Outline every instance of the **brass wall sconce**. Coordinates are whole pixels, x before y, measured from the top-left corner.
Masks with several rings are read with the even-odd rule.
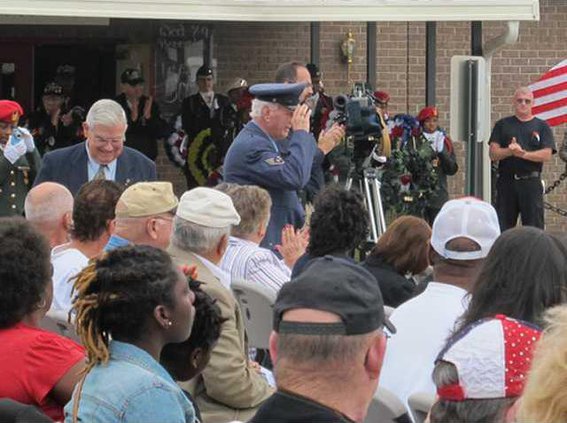
[[[352,82],[350,77],[351,67],[353,61],[356,45],[356,41],[350,29],[345,38],[342,42],[340,48],[341,46],[341,52],[343,60],[347,63],[347,78],[350,84]]]

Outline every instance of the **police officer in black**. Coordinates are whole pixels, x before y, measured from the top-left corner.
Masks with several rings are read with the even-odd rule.
[[[221,165],[230,143],[229,130],[231,126],[230,117],[230,102],[227,96],[214,92],[214,82],[213,69],[206,65],[202,65],[198,70],[196,75],[199,92],[184,99],[181,110],[182,126],[188,138],[187,164],[184,169],[188,189],[206,184],[209,175]]]
[[[544,229],[543,191],[541,180],[541,175],[543,163],[551,160],[552,155],[556,152],[555,143],[551,129],[546,122],[533,116],[532,109],[534,96],[527,86],[515,90],[514,99],[515,115],[501,119],[495,125],[490,138],[490,157],[492,161],[498,161],[496,208],[502,232],[515,226],[520,214],[523,226],[533,226]]]

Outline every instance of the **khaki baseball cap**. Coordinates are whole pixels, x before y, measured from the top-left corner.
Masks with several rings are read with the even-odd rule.
[[[131,218],[152,216],[173,211],[177,206],[179,202],[173,191],[173,185],[169,182],[140,182],[134,184],[126,189],[122,194],[116,206],[115,213],[117,218]]]

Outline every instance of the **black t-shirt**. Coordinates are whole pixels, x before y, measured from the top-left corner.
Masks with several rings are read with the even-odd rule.
[[[553,153],[556,153],[556,147],[552,132],[548,124],[544,121],[535,117],[529,121],[524,122],[519,120],[516,116],[510,116],[497,121],[494,127],[489,142],[496,142],[503,148],[507,148],[512,138],[515,137],[517,142],[526,151],[535,151],[547,148],[551,148]],[[512,156],[499,161],[498,172],[501,175],[511,176],[515,174],[521,176],[530,174],[532,172],[542,172],[542,163],[538,163]]]
[[[309,422],[314,423],[354,423],[354,421],[336,411],[302,396],[279,390],[264,402],[255,415],[248,423],[305,423]]]

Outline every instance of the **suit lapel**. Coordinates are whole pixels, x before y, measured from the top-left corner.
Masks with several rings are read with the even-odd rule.
[[[124,184],[126,187],[132,184],[132,180],[127,176],[133,174],[130,170],[130,165],[129,161],[125,159],[125,152],[124,150],[117,159],[116,171],[115,180],[118,183]]]
[[[84,183],[88,182],[88,157],[86,149],[86,141],[77,145],[70,158],[71,159],[72,171],[68,175],[69,186],[71,186],[74,188],[71,192],[77,192]]]

